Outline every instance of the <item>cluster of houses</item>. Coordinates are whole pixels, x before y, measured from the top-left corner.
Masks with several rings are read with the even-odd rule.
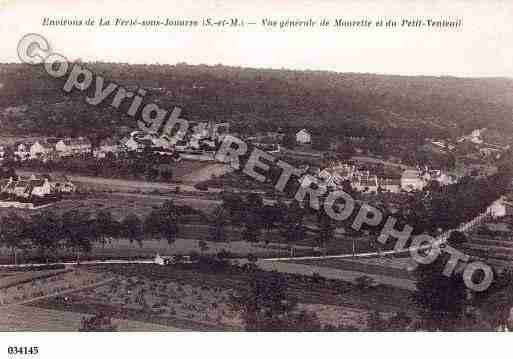
[[[472,144],[478,151],[481,156],[484,157],[496,156],[510,148],[509,140],[504,138],[502,134],[497,131],[484,128],[473,130],[469,135],[462,136],[455,140],[443,139],[426,139],[426,142],[423,147],[438,153],[449,153],[455,150],[460,145],[466,143]],[[296,142],[299,145],[311,144],[312,140],[312,134],[306,129],[302,129],[295,134]],[[356,142],[363,139],[361,138],[351,138],[352,142]]]
[[[417,191],[425,188],[432,180],[442,186],[456,183],[461,177],[472,169],[469,165],[465,166],[467,171],[463,174],[450,173],[439,169],[419,168],[404,169],[400,175],[388,177],[375,173],[371,170],[361,168],[353,163],[332,163],[325,168],[314,173],[326,186],[335,188],[342,185],[345,181],[349,181],[355,190],[363,192],[372,192],[385,191],[393,193]],[[501,134],[484,128],[473,130],[469,135],[460,137],[456,141],[428,139],[424,146],[428,146],[437,152],[446,154],[452,152],[460,145],[467,143],[472,145],[473,150],[469,155],[470,159],[475,152],[482,157],[498,157],[510,147],[507,139],[502,138]],[[301,145],[311,143],[312,137],[308,130],[303,129],[296,133],[296,142]]]
[[[4,159],[10,154],[15,161],[21,162],[31,160],[37,160],[43,162],[73,157],[88,156],[103,158],[110,156],[118,157],[124,153],[133,152],[141,152],[148,150],[163,155],[172,155],[176,157],[194,155],[213,153],[217,147],[217,143],[229,132],[230,123],[199,122],[195,123],[190,122],[188,132],[177,136],[182,139],[176,143],[172,143],[165,137],[161,137],[154,134],[141,131],[134,131],[122,138],[108,138],[103,140],[95,147],[87,137],[51,138],[19,141],[9,146],[0,144],[0,160]],[[260,134],[256,136],[244,138],[249,142],[269,152],[280,152],[279,144],[285,134],[279,133],[269,133],[265,135]],[[311,142],[311,134],[304,128],[296,134],[297,144],[307,144]]]
[[[116,157],[123,153],[130,152],[141,152],[149,149],[160,154],[172,155],[176,152],[201,151],[213,151],[216,147],[216,142],[224,137],[229,132],[229,123],[208,123],[192,123],[190,130],[185,134],[180,142],[172,144],[167,138],[141,131],[134,131],[122,139],[107,138],[100,142],[98,146],[94,147],[90,140],[85,137],[71,138],[71,137],[60,139],[54,138],[20,141],[11,146],[0,146],[0,160],[5,158],[10,151],[16,161],[38,160],[42,161],[55,160],[68,157],[91,156],[98,158],[104,158],[110,155]]]
[[[380,187],[384,190],[392,192],[397,192],[400,187],[400,180],[396,178],[381,178],[367,169],[361,169],[354,164],[353,164],[339,162],[328,168],[326,168],[319,172],[318,177],[322,179],[328,186],[334,187],[341,186],[345,181],[349,181],[354,189],[358,191],[377,191]]]
[[[484,128],[474,129],[470,134],[459,137],[456,141],[452,143],[447,140],[440,140],[430,139],[425,146],[435,151],[442,153],[449,153],[456,149],[458,145],[467,144],[471,144],[478,152],[481,157],[498,157],[503,152],[510,148],[509,141],[503,138],[503,135],[498,133],[495,131]]]
[[[40,160],[44,161],[58,158],[74,156],[81,154],[86,154],[91,153],[92,149],[91,143],[87,138],[79,137],[80,138],[47,139],[20,141],[11,146],[0,146],[0,158],[2,159],[7,156],[8,151],[11,151],[14,159],[19,161],[34,160]]]
[[[63,175],[55,176],[44,175],[40,176],[33,175],[29,177],[18,176],[0,180],[0,197],[4,200],[23,200],[28,201],[47,198],[59,194],[68,194],[76,192],[76,186],[70,179]]]
[[[401,187],[403,190],[410,191],[421,190],[425,187],[432,181],[437,182],[440,186],[449,185],[457,182],[458,178],[456,175],[447,173],[441,170],[435,170],[426,168],[417,168],[413,170],[405,170],[401,177]]]
[[[345,181],[349,181],[353,189],[362,192],[373,192],[384,191],[393,193],[406,192],[421,190],[428,185],[431,181],[435,181],[442,185],[448,185],[457,182],[457,178],[455,175],[446,173],[440,170],[434,170],[426,168],[420,168],[403,170],[401,176],[389,177],[380,176],[367,169],[362,169],[354,164],[339,162],[331,166],[318,171],[317,176],[327,187],[337,188],[342,186]]]
[[[283,133],[275,132],[267,132],[263,133],[259,133],[254,135],[255,136],[246,137],[245,140],[253,145],[258,148],[267,152],[272,153],[280,152],[280,143],[283,139],[285,135]]]
[[[86,156],[93,156],[99,158],[105,158],[110,154],[117,156],[124,152],[133,151],[138,152],[147,147],[153,148],[161,145],[156,141],[151,141],[145,138],[135,138],[131,136],[118,141],[109,138],[101,141],[97,148],[93,148],[91,141],[87,138],[83,137],[73,138],[36,140],[34,141],[19,141],[9,148],[6,146],[0,146],[0,159],[5,158],[10,149],[15,160],[21,162],[31,160],[38,160],[44,162],[51,160],[56,160],[64,158]]]

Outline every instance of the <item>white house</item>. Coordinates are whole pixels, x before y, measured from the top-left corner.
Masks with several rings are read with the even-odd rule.
[[[153,147],[153,143],[151,139],[144,138],[140,139],[136,139],[136,138],[131,137],[125,140],[124,139],[123,145],[130,151],[141,151],[145,148],[149,148]]]
[[[100,145],[98,149],[94,151],[94,153],[95,157],[100,158],[105,158],[108,153],[109,153],[115,156],[119,154],[122,150],[121,146],[115,142],[112,138],[107,138],[100,142]]]
[[[30,198],[30,196],[34,196],[43,197],[47,195],[51,194],[52,190],[50,183],[47,178],[37,178],[34,176],[29,177],[31,178],[21,177],[16,181],[11,178],[6,186],[1,191],[8,193],[13,194],[18,197],[25,198]]]
[[[191,123],[192,131],[191,137],[198,140],[206,138],[210,138],[210,137],[212,133],[211,127],[211,123],[205,122],[201,122],[197,123]]]
[[[440,185],[447,185],[452,184],[456,182],[456,180],[453,176],[442,171],[432,171],[434,172],[430,174],[430,179],[439,182]]]
[[[443,150],[448,150],[452,151],[455,147],[455,146],[451,144],[446,141],[442,140],[439,141],[435,140],[431,140],[431,144],[432,144],[438,147]]]
[[[426,181],[422,178],[421,173],[417,170],[405,170],[402,175],[401,180],[401,188],[407,191],[422,190],[426,185]]]
[[[52,192],[59,193],[73,193],[76,191],[76,187],[74,183],[67,177],[64,175],[61,175],[57,176],[52,176],[54,177],[46,176],[46,178],[50,185]]]
[[[326,186],[331,187],[336,187],[337,185],[336,177],[332,174],[326,169],[323,170],[318,173],[318,176]]]
[[[504,197],[501,197],[495,201],[487,208],[487,212],[491,214],[491,216],[496,218],[505,216],[507,213],[506,206],[504,202]]]
[[[383,179],[378,179],[378,184],[380,188],[384,190],[392,193],[396,193],[400,192],[401,188],[401,183],[400,179],[392,178],[381,178]]]
[[[14,182],[14,187],[13,194],[18,197],[25,198],[29,198],[31,194],[30,182],[27,180],[19,180]]]
[[[296,133],[296,142],[300,144],[307,144],[311,143],[311,134],[305,129],[303,129]]]
[[[230,127],[230,123],[226,122],[222,123],[218,123],[213,126],[212,132],[212,139],[214,139],[223,140],[224,138],[229,132]]]
[[[83,154],[90,153],[92,147],[91,143],[88,139],[83,137],[77,138],[66,138],[57,142],[55,146],[56,151],[58,152],[60,156],[71,156],[79,154]]]
[[[377,176],[364,176],[357,178],[357,181],[353,182],[352,181],[352,185],[356,190],[361,191],[366,191],[370,193],[373,192],[377,192],[379,187],[378,179]]]
[[[167,149],[171,149],[172,147],[170,143],[167,139],[161,137],[157,137],[157,136],[151,139],[153,147]]]
[[[458,142],[469,141],[475,144],[479,144],[483,143],[482,134],[486,131],[486,127],[481,129],[475,129],[468,135],[460,137],[457,141]]]
[[[47,159],[54,151],[53,147],[49,144],[44,141],[36,141],[30,148],[30,158],[33,159]]]
[[[45,178],[43,179],[31,179],[30,182],[31,190],[31,194],[35,196],[42,197],[51,194],[52,190],[49,180]]]
[[[14,144],[14,154],[20,161],[24,161],[30,159],[31,155],[30,149],[33,143],[29,142],[19,142]]]
[[[483,143],[481,136],[485,129],[474,129],[470,135],[470,140],[472,143],[479,144]]]

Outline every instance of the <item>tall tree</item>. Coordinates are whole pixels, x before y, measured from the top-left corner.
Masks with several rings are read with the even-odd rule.
[[[286,134],[285,135],[282,141],[282,145],[288,149],[293,149],[296,145],[296,140],[295,135],[291,132],[290,132]]]
[[[317,238],[319,245],[323,250],[323,252],[326,252],[326,248],[330,241],[334,238],[334,234],[335,228],[332,220],[324,211],[320,211],[317,216],[318,222],[319,232]]]
[[[282,274],[278,273],[269,274],[258,271],[253,271],[251,280],[247,288],[243,290],[237,295],[232,297],[231,304],[234,308],[242,312],[242,316],[245,322],[245,329],[249,331],[289,331],[320,330],[320,325],[316,316],[306,312],[296,312],[296,301],[290,298],[287,292],[287,283]]]
[[[121,224],[121,231],[122,235],[126,237],[131,242],[136,241],[142,247],[143,234],[144,235],[142,222],[136,214],[130,213],[123,220]]]
[[[202,240],[201,239],[198,243],[198,246],[202,254],[206,253],[208,251],[209,247],[206,241]]]
[[[17,250],[26,246],[25,242],[27,238],[27,222],[21,217],[17,213],[11,212],[6,216],[1,218],[0,223],[0,243],[10,249],[14,260],[14,264],[17,264]]]
[[[97,238],[102,245],[105,246],[106,242],[116,235],[118,234],[119,224],[113,217],[110,211],[102,210],[97,213],[95,227],[97,231]]]
[[[213,213],[213,217],[210,224],[209,231],[209,236],[211,240],[216,241],[223,241],[227,240],[225,228],[229,220],[226,210],[220,205]]]
[[[261,211],[262,223],[267,233],[267,236],[269,236],[271,232],[276,226],[279,223],[283,221],[282,209],[276,206],[266,205],[263,206]]]
[[[92,249],[92,241],[95,231],[93,220],[91,220],[89,212],[82,212],[75,210],[65,212],[62,216],[62,234],[64,241],[64,245],[75,253],[77,262],[80,262],[80,255],[84,253],[89,253]]]
[[[245,218],[244,223],[244,227],[242,233],[242,240],[249,242],[257,242],[262,230],[262,223],[261,219],[257,216],[252,215],[248,211],[248,215]]]
[[[248,195],[246,200],[244,204],[244,209],[242,213],[242,219],[244,228],[242,234],[243,240],[250,242],[257,242],[259,237],[263,228],[263,221],[262,217],[263,207],[263,199],[259,194],[253,193]]]
[[[161,238],[165,238],[170,245],[175,242],[178,231],[179,211],[172,201],[165,201],[162,207],[151,212],[146,219],[144,224],[145,232],[150,234],[157,235]]]
[[[56,254],[60,246],[62,238],[62,229],[59,216],[58,218],[55,213],[48,211],[32,216],[31,219],[28,231],[33,246],[37,248],[41,257],[48,261],[50,256]]]
[[[298,201],[292,201],[286,209],[283,215],[283,224],[280,230],[281,235],[284,237],[285,241],[290,242],[300,241],[304,240],[306,235],[306,231],[303,222],[306,215],[305,209],[301,208],[297,202]]]
[[[413,295],[414,300],[420,307],[420,314],[422,321],[422,329],[433,330],[453,330],[458,328],[458,324],[464,310],[466,295],[464,282],[461,273],[455,273],[451,276],[446,276],[442,273],[445,266],[445,260],[439,257],[436,261],[431,264],[419,265],[415,273],[417,278],[417,289]]]

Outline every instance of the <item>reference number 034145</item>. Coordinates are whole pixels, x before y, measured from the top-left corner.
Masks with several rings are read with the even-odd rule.
[[[12,356],[17,355],[35,355],[39,354],[39,347],[37,346],[9,346],[7,350],[8,354]]]

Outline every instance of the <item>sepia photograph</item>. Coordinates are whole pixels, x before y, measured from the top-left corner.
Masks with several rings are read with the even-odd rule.
[[[513,50],[512,3],[507,1],[371,1],[237,1],[0,0],[0,325],[1,336],[29,332],[37,335],[0,345],[6,357],[44,357],[44,332],[64,342],[70,333],[110,332],[102,338],[122,338],[125,332],[146,332],[169,341],[182,337],[178,332],[205,333],[191,342],[193,347],[212,332],[238,339],[238,332],[296,332],[279,346],[293,346],[307,332],[335,343],[397,332],[428,336],[434,332],[510,332],[513,328]],[[239,350],[248,350],[258,337],[248,335]],[[71,337],[79,342],[86,334]]]

